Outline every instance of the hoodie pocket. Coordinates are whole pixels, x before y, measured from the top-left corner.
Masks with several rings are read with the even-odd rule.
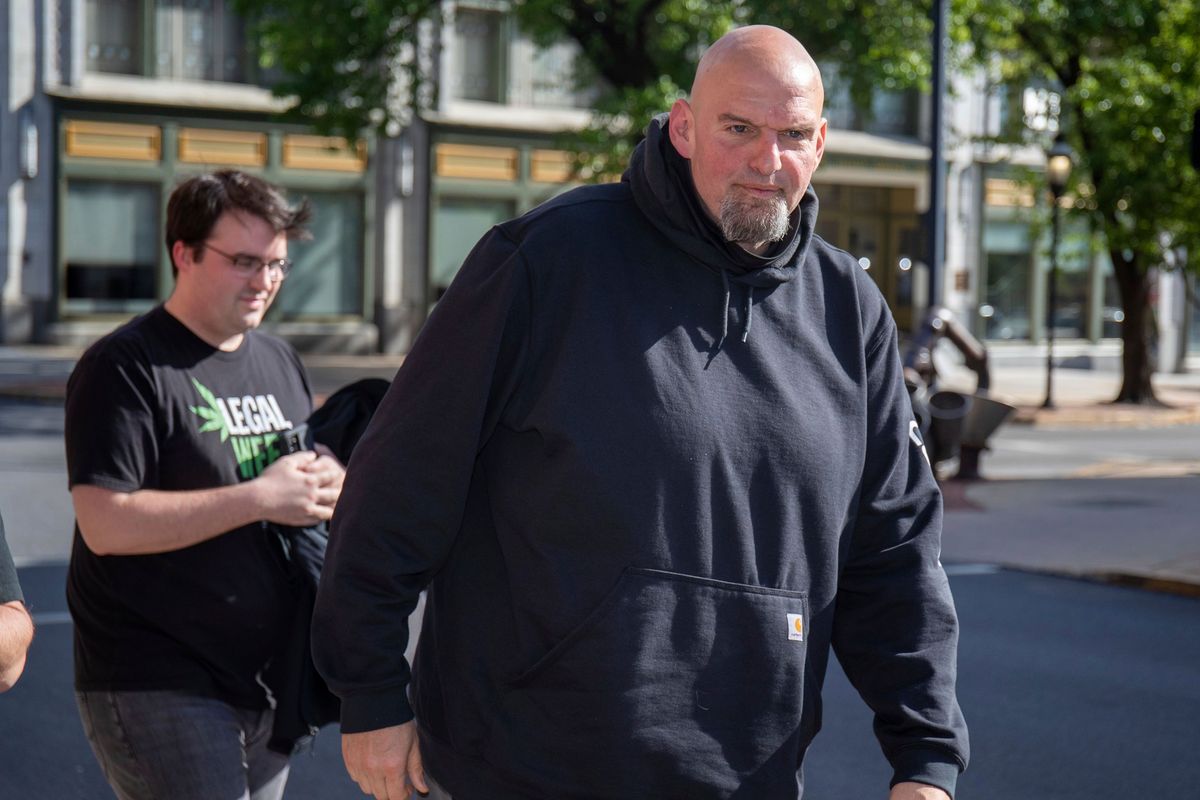
[[[696,798],[716,797],[793,798],[797,795],[808,613],[805,594],[648,569],[626,568],[616,586],[584,622],[504,690],[485,749],[485,758],[500,770],[549,797]]]

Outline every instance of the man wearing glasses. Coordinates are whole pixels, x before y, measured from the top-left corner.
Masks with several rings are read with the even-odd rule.
[[[76,691],[83,726],[107,779],[120,799],[246,797],[263,800],[281,797],[287,776],[288,756],[270,750],[273,699],[262,675],[289,629],[295,603],[276,540],[264,530],[264,521],[303,527],[329,518],[341,489],[343,469],[331,456],[304,452],[285,455],[281,436],[308,417],[313,408],[308,378],[296,353],[286,343],[256,330],[289,272],[288,240],[305,235],[308,205],[290,206],[277,188],[245,172],[223,171],[190,178],[175,189],[168,202],[166,241],[177,283],[167,301],[98,341],[82,356],[67,386],[65,439],[70,485],[77,521],[66,592],[75,625]]]

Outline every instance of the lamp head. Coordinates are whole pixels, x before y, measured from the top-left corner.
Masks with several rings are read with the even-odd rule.
[[[1046,176],[1049,187],[1053,195],[1057,199],[1063,195],[1074,164],[1074,153],[1060,133],[1046,154]]]

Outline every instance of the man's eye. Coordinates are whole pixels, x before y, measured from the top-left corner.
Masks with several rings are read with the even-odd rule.
[[[734,124],[729,127],[730,131],[734,133],[745,133],[749,131],[749,126],[742,124]]]
[[[244,270],[253,270],[260,267],[261,263],[259,260],[251,256],[239,256],[234,259],[235,266]]]
[[[793,129],[784,132],[784,135],[788,138],[794,141],[801,141],[807,138],[803,131]]]

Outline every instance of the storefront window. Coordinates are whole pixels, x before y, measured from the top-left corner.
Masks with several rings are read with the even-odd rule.
[[[987,271],[983,303],[980,308],[984,338],[1009,340],[1029,338],[1032,261],[1029,239],[1029,225],[1025,222],[988,220],[984,233],[984,254]]]
[[[435,299],[440,298],[458,271],[463,261],[477,242],[493,225],[511,218],[516,214],[515,202],[508,200],[487,200],[450,197],[443,197],[438,200],[433,219],[433,248],[430,281]]]
[[[294,241],[289,244],[289,253],[295,264],[274,304],[273,313],[286,318],[305,316],[340,316],[361,314],[363,302],[363,198],[359,193],[305,192],[290,192],[291,197],[307,196],[313,205],[313,218],[310,227],[313,239],[306,241]]]
[[[1064,215],[1058,253],[1058,264],[1059,268],[1054,331],[1056,339],[1088,337],[1087,311],[1091,280],[1091,237],[1086,222],[1081,220],[1071,220]],[[1049,271],[1050,259],[1048,232],[1046,240],[1045,268]]]
[[[159,186],[111,181],[70,180],[67,186],[65,240],[65,292],[68,306],[81,306],[93,311],[115,311],[148,307],[157,296],[156,277],[160,259]]]
[[[372,256],[366,213],[371,174],[367,167],[368,142],[352,149],[337,146],[340,141],[297,130],[241,125],[198,127],[195,119],[90,114],[65,118],[61,121],[59,164],[67,188],[61,198],[59,262],[60,310],[64,316],[124,314],[143,310],[168,296],[173,286],[169,256],[163,244],[163,204],[183,179],[225,166],[251,169],[272,183],[287,188],[291,201],[307,196],[313,205],[312,240],[290,242],[288,251],[295,264],[271,313],[283,320],[358,317],[364,314]],[[281,142],[278,148],[267,147],[272,136]]]
[[[1187,296],[1186,300],[1188,333],[1186,346],[1188,354],[1200,356],[1200,282],[1195,275],[1185,275],[1185,285],[1187,289]]]
[[[1111,259],[1107,252],[1101,251],[1097,256],[1097,263],[1103,277],[1103,304],[1101,310],[1101,330],[1100,334],[1102,338],[1119,338],[1122,334],[1122,324],[1124,320],[1124,314],[1120,300],[1119,291],[1113,270]]]

